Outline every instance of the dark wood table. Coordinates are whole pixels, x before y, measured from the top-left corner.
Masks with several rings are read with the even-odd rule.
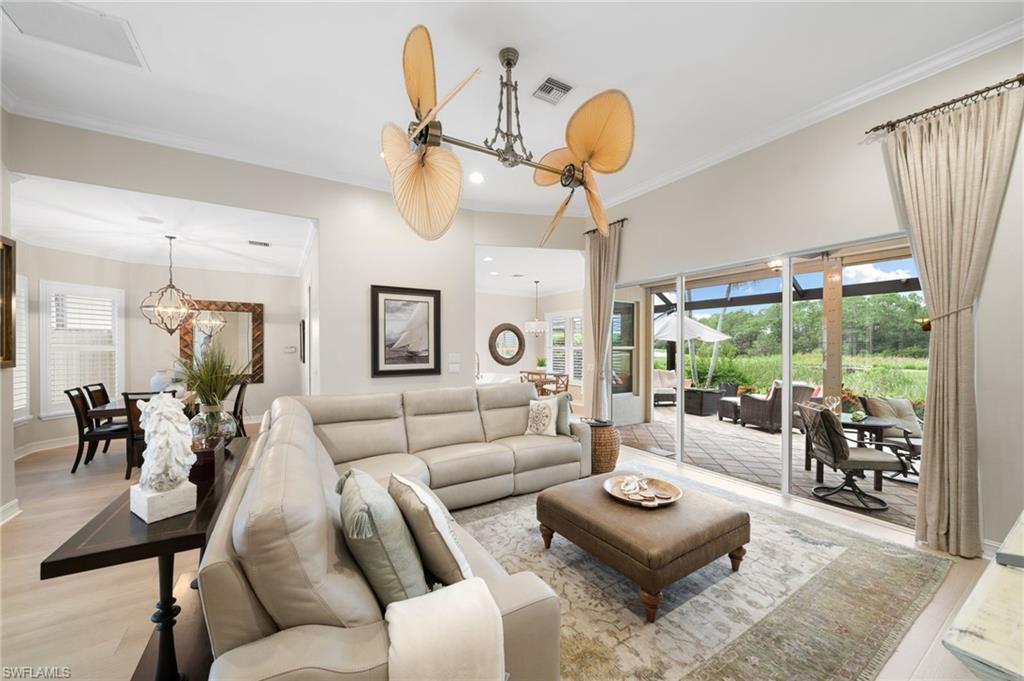
[[[115,400],[88,410],[87,416],[91,419],[103,420],[127,416],[127,411],[123,400]]]
[[[40,579],[49,579],[145,559],[157,558],[160,599],[151,620],[156,624],[154,634],[159,640],[156,661],[148,678],[167,681],[184,678],[179,674],[173,634],[176,616],[181,612],[173,592],[173,566],[175,553],[205,548],[208,535],[217,518],[222,504],[248,452],[248,438],[234,438],[226,448],[218,448],[214,454],[214,475],[206,480],[197,482],[197,506],[194,511],[149,524],[130,512],[130,490],[123,492],[40,564]],[[141,665],[154,656],[144,656]]]

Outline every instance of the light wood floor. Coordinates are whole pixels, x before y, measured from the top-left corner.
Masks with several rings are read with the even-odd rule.
[[[128,679],[153,628],[148,619],[157,599],[156,560],[150,560],[44,581],[39,580],[39,563],[130,483],[123,479],[124,453],[115,443],[107,455],[98,454],[93,463],[70,475],[74,449],[64,448],[32,454],[15,463],[21,514],[0,527],[0,657],[4,666],[68,666],[72,679]],[[973,676],[940,646],[942,631],[984,568],[984,560],[957,561],[933,602],[914,625],[882,673],[881,679],[972,680]],[[913,545],[912,535],[900,528],[815,503],[794,499],[784,500],[763,488],[691,467],[676,470],[674,462],[623,447],[622,464],[641,458],[648,464],[659,465],[764,502],[775,504],[886,540]],[[198,552],[177,555],[176,572],[195,570]]]

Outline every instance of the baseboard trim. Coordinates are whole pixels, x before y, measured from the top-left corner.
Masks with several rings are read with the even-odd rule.
[[[20,459],[30,454],[37,452],[76,444],[78,440],[76,435],[62,437],[23,444],[15,449],[15,460]]]
[[[14,499],[0,507],[0,525],[2,525],[13,518],[20,514],[22,510],[19,505],[18,499]]]

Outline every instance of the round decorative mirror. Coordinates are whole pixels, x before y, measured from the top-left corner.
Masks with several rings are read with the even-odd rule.
[[[513,324],[506,323],[496,326],[489,336],[489,350],[492,357],[496,362],[504,366],[511,366],[517,363],[522,357],[525,351],[525,338],[521,330]]]

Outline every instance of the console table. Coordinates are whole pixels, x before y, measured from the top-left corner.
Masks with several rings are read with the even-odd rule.
[[[180,673],[174,641],[173,628],[182,609],[174,595],[173,566],[175,553],[205,548],[208,533],[217,519],[221,506],[248,452],[248,438],[234,438],[227,447],[218,447],[213,454],[213,475],[204,480],[197,480],[197,508],[193,511],[147,525],[142,519],[131,513],[129,490],[123,492],[40,564],[40,579],[49,579],[145,559],[157,558],[160,600],[150,620],[156,624],[153,639],[147,649],[133,678],[151,678],[160,681],[178,681],[184,678]],[[195,639],[194,628],[203,622],[190,622],[187,639]],[[189,659],[182,667],[196,668],[196,661]],[[202,616],[198,608],[191,607],[192,617]],[[189,645],[189,652],[202,647]]]

